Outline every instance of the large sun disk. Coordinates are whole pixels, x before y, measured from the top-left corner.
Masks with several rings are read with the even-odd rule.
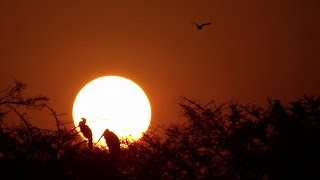
[[[87,125],[91,128],[93,135],[93,141],[96,142],[107,128],[114,132],[120,138],[128,138],[132,140],[136,140],[140,138],[144,132],[148,129],[151,119],[151,108],[150,103],[144,91],[136,84],[132,81],[122,77],[116,76],[105,76],[92,81],[82,88],[76,97],[73,107],[73,115],[75,127],[76,125],[77,127],[82,117],[87,119]],[[105,145],[105,141],[99,141],[100,145]]]

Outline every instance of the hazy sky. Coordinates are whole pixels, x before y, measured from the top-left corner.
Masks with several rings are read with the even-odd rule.
[[[143,88],[151,101],[152,109],[152,124],[159,124],[175,120],[179,117],[178,107],[175,102],[182,96],[204,102],[214,99],[220,101],[235,100],[245,103],[264,103],[268,97],[288,100],[301,97],[305,94],[320,95],[320,26],[320,1],[316,0],[196,0],[191,1],[183,0],[136,0],[66,1],[34,1],[0,0],[0,86],[2,90],[12,82],[13,77],[28,84],[29,93],[35,95],[42,94],[50,97],[52,106],[59,112],[68,114],[67,119],[71,120],[73,102],[79,90],[88,82],[101,76],[110,75],[119,75],[133,80]],[[190,21],[201,23],[211,21],[214,25],[207,26],[199,32]],[[41,125],[48,125],[42,121]]]

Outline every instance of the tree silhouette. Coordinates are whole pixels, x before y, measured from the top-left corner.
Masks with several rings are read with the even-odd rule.
[[[57,113],[48,103],[48,98],[44,96],[24,97],[24,91],[27,85],[19,81],[15,81],[14,85],[10,86],[4,90],[0,92],[0,167],[1,171],[0,176],[1,179],[20,179],[24,178],[31,179],[91,179],[100,178],[102,172],[107,178],[116,179],[120,178],[118,171],[112,165],[109,153],[103,148],[97,147],[93,150],[88,149],[86,143],[81,137],[74,126],[69,126],[70,122],[62,121],[61,116],[66,115]],[[33,109],[47,112],[56,123],[56,130],[42,129],[33,126],[28,116],[28,111]],[[19,122],[12,123],[10,113],[17,114]],[[8,121],[13,125],[9,126]],[[13,171],[19,173],[12,173]]]
[[[73,125],[72,127],[60,117],[65,114],[60,114],[50,107],[47,98],[43,96],[29,97],[24,97],[25,84],[16,80],[14,85],[0,92],[0,157],[1,179],[95,179],[103,176],[109,179],[263,179],[320,179],[319,175],[320,167],[314,165],[320,161],[320,97],[307,96],[285,105],[279,100],[269,100],[266,108],[253,105],[242,105],[236,102],[219,103],[212,101],[203,105],[187,98],[181,97],[178,104],[182,118],[174,124],[145,133],[139,141],[133,142],[122,140],[122,146],[120,155],[115,166],[109,153],[105,147],[95,146],[90,150]],[[48,112],[49,116],[56,122],[56,129],[50,130],[41,129],[33,126],[26,113],[30,108]],[[13,127],[6,124],[12,120],[10,113],[16,114],[19,120]],[[11,173],[13,170],[19,173]]]
[[[212,101],[205,105],[201,105],[184,97],[178,103],[182,110],[182,114],[185,118],[183,122],[164,128],[165,136],[160,136],[155,133],[147,134],[138,142],[128,146],[126,161],[126,165],[131,168],[130,177],[143,177],[165,179],[267,179],[319,179],[319,167],[312,165],[320,161],[319,154],[319,128],[320,98],[305,96],[304,99],[291,103],[288,107],[284,107],[279,100],[270,100],[267,109],[252,105],[244,106],[234,102],[218,104]]]

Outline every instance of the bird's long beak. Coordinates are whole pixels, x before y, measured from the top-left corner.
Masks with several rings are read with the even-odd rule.
[[[103,133],[96,143],[97,144],[103,136]]]

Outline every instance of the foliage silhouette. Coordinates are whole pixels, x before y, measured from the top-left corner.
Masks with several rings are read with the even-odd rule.
[[[147,135],[134,145],[129,145],[127,150],[126,165],[131,168],[130,176],[139,179],[143,177],[166,179],[279,179],[319,179],[319,167],[313,165],[319,162],[320,142],[318,138],[320,131],[319,127],[320,119],[320,97],[305,96],[303,99],[290,103],[288,107],[283,107],[279,100],[274,101],[269,100],[267,109],[252,105],[243,105],[233,102],[218,104],[212,101],[205,105],[201,105],[193,101],[183,97],[179,103],[186,121],[182,123],[172,125],[164,129],[166,135],[161,137],[156,133]]]
[[[48,98],[40,96],[26,98],[22,95],[26,86],[23,82],[16,81],[14,85],[0,92],[0,157],[1,179],[19,179],[23,178],[34,179],[94,179],[103,176],[108,179],[248,179],[319,179],[319,166],[313,166],[320,161],[320,97],[305,96],[284,106],[279,100],[268,100],[266,108],[253,105],[242,105],[236,102],[217,103],[213,101],[203,105],[182,96],[177,104],[180,106],[182,118],[177,123],[148,132],[137,142],[122,139],[121,154],[116,165],[112,161],[110,154],[106,148],[95,145],[93,149],[89,149],[86,143],[74,127],[69,126],[54,109],[49,106]],[[29,108],[48,112],[56,123],[56,130],[45,130],[37,128],[31,124],[26,112]],[[5,123],[11,120],[9,116],[10,112],[16,114],[20,120],[15,126],[9,126]]]

